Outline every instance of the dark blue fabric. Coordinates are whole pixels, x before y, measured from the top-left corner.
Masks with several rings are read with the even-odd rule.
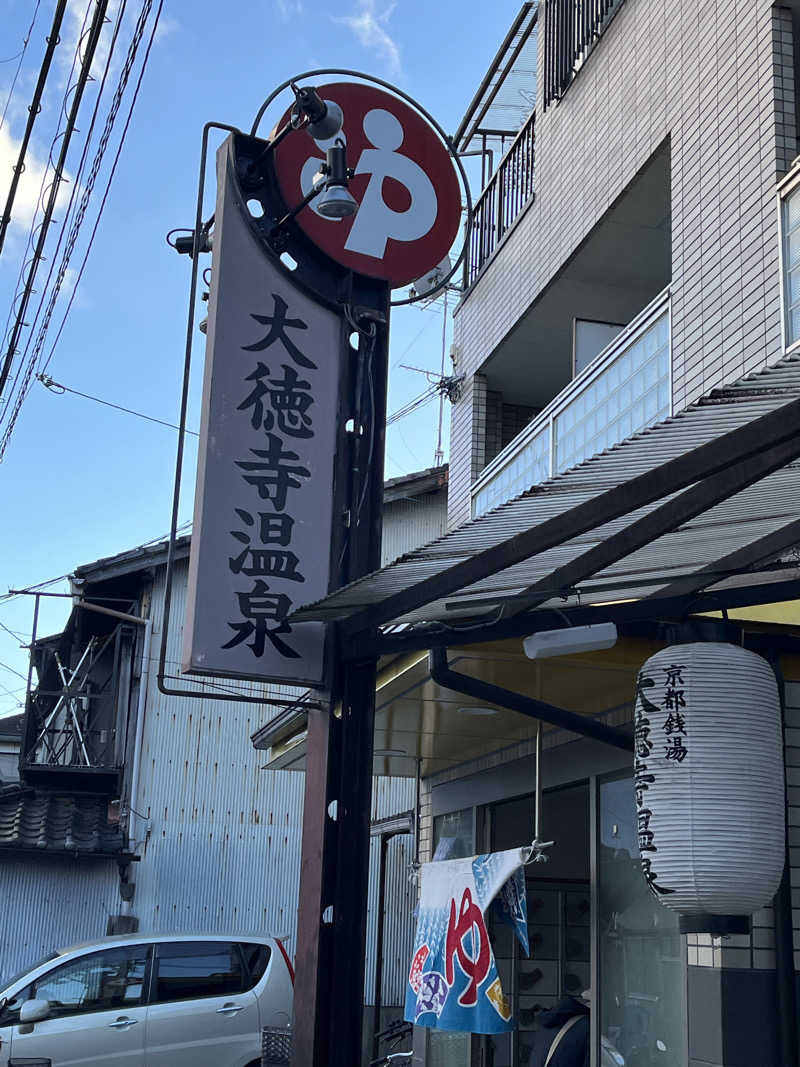
[[[589,1010],[586,1005],[572,997],[565,997],[553,1009],[539,1013],[537,1017],[537,1029],[533,1035],[533,1047],[532,1056],[529,1062],[530,1067],[544,1067],[551,1046],[562,1026],[572,1017],[578,1015],[582,1017],[577,1023],[573,1024],[560,1041],[547,1067],[590,1067],[589,1044]]]

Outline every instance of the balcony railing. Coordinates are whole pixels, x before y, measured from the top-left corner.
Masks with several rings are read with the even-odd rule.
[[[670,342],[669,293],[665,290],[572,381],[482,472],[472,488],[472,510],[475,517],[502,504],[537,484],[617,444],[670,414]]]
[[[471,285],[495,250],[504,234],[508,230],[532,197],[534,190],[534,166],[535,112],[532,112],[501,161],[497,169],[474,206],[469,255],[466,268],[465,289]]]
[[[544,59],[544,110],[562,96],[608,23],[624,0],[544,0],[544,22],[545,36]]]

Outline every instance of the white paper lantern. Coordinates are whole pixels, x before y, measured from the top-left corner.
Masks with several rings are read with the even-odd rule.
[[[770,903],[781,880],[785,857],[785,813],[781,710],[775,674],[763,658],[732,644],[705,642],[667,647],[647,660],[640,672],[637,685],[635,724],[635,783],[638,835],[644,875],[652,891],[662,903],[681,914],[682,931],[724,932],[747,927],[742,919]]]

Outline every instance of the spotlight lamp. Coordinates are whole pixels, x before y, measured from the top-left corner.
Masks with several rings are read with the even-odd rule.
[[[343,125],[343,114],[339,105],[332,101],[326,101],[321,98],[315,87],[311,86],[299,87],[292,84],[296,99],[292,109],[291,120],[293,128],[299,128],[307,120],[307,131],[314,140],[327,140],[340,133]]]
[[[341,219],[353,216],[358,209],[358,203],[347,188],[349,179],[353,177],[353,170],[346,166],[346,149],[342,139],[338,138],[326,151],[326,161],[320,163],[320,170],[315,177],[313,187],[306,197],[274,225],[271,235],[273,239],[278,236],[287,222],[291,220],[313,200],[317,199],[317,211],[324,217],[330,219]]]
[[[305,129],[314,140],[327,140],[340,133],[343,125],[343,114],[339,105],[332,101],[323,100],[314,86],[299,86],[292,82],[290,86],[295,95],[295,102],[292,107],[289,119],[285,124],[265,146],[261,154],[248,165],[244,180],[254,184],[260,180],[261,167],[267,158],[287,136],[296,130]]]
[[[339,219],[353,216],[358,208],[358,204],[347,187],[348,181],[353,175],[353,171],[347,167],[345,145],[341,138],[337,138],[334,144],[326,150],[326,161],[321,168],[321,172],[325,178],[323,190],[317,202],[316,209],[324,218]]]

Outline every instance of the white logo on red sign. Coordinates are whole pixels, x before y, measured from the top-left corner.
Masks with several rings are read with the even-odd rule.
[[[296,221],[310,239],[337,262],[363,274],[388,280],[395,287],[414,281],[438,264],[451,249],[458,233],[461,210],[460,186],[449,153],[428,123],[402,100],[371,86],[353,83],[339,83],[318,88],[322,98],[336,100],[345,115],[341,137],[347,144],[347,163],[356,172],[349,189],[360,205],[355,217],[340,220],[327,219],[311,209],[301,211]],[[314,142],[309,136],[296,134],[283,141],[274,154],[279,187],[288,207],[293,207],[310,191],[329,142]]]

